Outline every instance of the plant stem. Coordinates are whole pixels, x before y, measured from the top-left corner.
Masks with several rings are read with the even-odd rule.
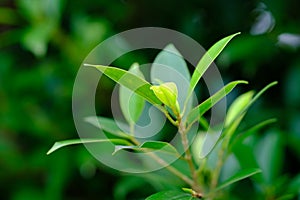
[[[222,166],[223,166],[226,159],[227,154],[226,154],[231,138],[238,126],[244,115],[244,114],[241,116],[235,121],[230,124],[228,129],[222,134],[225,135],[220,151],[218,153],[218,161],[215,170],[214,170],[212,179],[211,184],[211,190],[214,190],[217,186],[219,177],[221,172]]]
[[[167,163],[162,159],[153,153],[146,150],[145,149],[145,153],[149,153],[147,154],[152,157],[157,163],[165,167],[168,171],[172,173],[179,178],[189,185],[193,185],[193,180],[179,171],[178,170]],[[132,138],[132,142],[136,145],[138,146],[140,145],[139,141],[134,138]]]
[[[197,172],[194,165],[191,153],[189,146],[189,144],[187,136],[187,130],[184,124],[182,123],[181,118],[180,116],[178,119],[179,125],[178,129],[181,136],[182,144],[185,151],[185,159],[188,165],[193,179],[193,183],[189,185],[193,188],[192,189],[201,194],[202,191],[200,187],[199,186],[198,181],[198,177]]]
[[[213,171],[211,183],[211,189],[209,190],[214,190],[216,187],[218,183],[218,180],[220,175],[221,169],[223,165],[224,161],[224,148],[221,148],[219,152],[218,153],[218,159],[215,170]]]
[[[207,159],[208,158],[204,158],[200,164],[196,172],[198,177],[199,177],[198,180],[200,185],[203,184],[204,184],[204,179],[201,173],[203,173],[203,171],[204,171]]]
[[[211,184],[211,190],[214,190],[217,186],[218,182],[222,167],[223,166],[225,161],[226,153],[225,153],[230,141],[231,136],[230,138],[229,134],[224,140],[222,144],[222,146],[218,153],[218,163],[217,161],[216,167],[213,173]]]
[[[162,159],[153,153],[152,152],[148,152],[151,157],[158,163],[165,167],[167,170],[175,175],[189,185],[193,185],[194,181],[182,173],[172,166],[167,163]]]

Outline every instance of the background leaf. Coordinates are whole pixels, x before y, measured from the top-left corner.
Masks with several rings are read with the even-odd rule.
[[[86,117],[85,120],[87,122],[104,131],[119,138],[131,139],[132,137],[133,136],[129,135],[129,129],[128,125],[120,122],[116,123],[116,122],[114,119],[102,117],[96,117],[90,116],[92,117]],[[125,130],[126,132],[123,131]],[[122,127],[119,127],[120,126]]]
[[[240,171],[231,177],[227,180],[220,184],[216,189],[216,190],[220,190],[236,182],[249,177],[258,173],[261,173],[261,170],[256,168],[251,168],[249,169],[244,169]]]
[[[247,92],[240,96],[233,102],[228,111],[225,121],[225,128],[226,128],[224,132],[223,137],[228,136],[226,137],[231,137],[234,133],[238,127],[241,121],[250,107],[261,95],[271,87],[277,84],[277,82],[272,82],[266,86],[253,97],[253,92],[251,91]]]
[[[125,87],[121,85],[119,91],[119,100],[121,109],[123,114],[125,118],[129,124],[134,124],[139,118],[142,113],[143,110],[145,105],[145,100],[140,96],[136,94],[132,91]],[[139,65],[135,62],[130,68],[128,71],[139,77],[143,79],[145,79],[142,73],[139,68]]]
[[[178,101],[181,108],[183,108],[184,101],[187,95],[187,92],[190,79],[190,74],[186,63],[184,59],[180,53],[173,44],[169,44],[157,55],[152,65],[151,70],[151,80],[152,82],[156,82],[156,80],[164,82],[174,82],[176,85],[178,89]],[[190,105],[191,107],[191,101],[190,103],[189,107]]]

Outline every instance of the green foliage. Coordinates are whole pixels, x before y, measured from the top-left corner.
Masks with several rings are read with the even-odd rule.
[[[199,198],[193,197],[189,194],[188,193],[184,193],[183,191],[172,190],[170,191],[163,191],[150,196],[151,197],[146,198],[146,200],[161,200],[165,199],[176,200],[195,200]]]
[[[248,82],[244,81],[236,81],[229,83],[213,95],[206,100],[201,103],[197,106],[191,111],[189,112],[187,120],[188,123],[191,124],[195,123],[195,121],[200,120],[201,117],[211,108],[223,98],[228,94],[239,84],[245,84]]]
[[[206,100],[193,108],[187,115],[187,120],[183,120],[184,110],[181,113],[178,101],[178,92],[176,83],[172,82],[161,82],[160,85],[152,85],[146,81],[137,64],[134,64],[128,71],[113,67],[100,65],[84,64],[87,66],[94,67],[116,82],[121,85],[120,93],[120,100],[123,114],[128,123],[127,127],[130,127],[127,133],[120,130],[112,120],[100,117],[98,118],[90,117],[86,120],[106,132],[108,132],[117,138],[102,140],[92,139],[82,140],[81,143],[92,142],[112,142],[115,146],[114,155],[121,151],[128,151],[148,153],[157,165],[165,163],[164,159],[171,155],[178,159],[182,159],[186,163],[185,167],[189,168],[190,174],[183,173],[181,169],[176,167],[176,165],[165,168],[184,182],[190,187],[183,190],[186,192],[173,190],[158,193],[150,196],[146,199],[176,199],[181,200],[186,199],[209,198],[221,198],[226,188],[239,181],[265,171],[258,169],[259,165],[264,170],[270,171],[270,166],[266,167],[263,164],[255,163],[254,166],[246,164],[237,157],[242,169],[230,176],[222,182],[220,182],[220,175],[228,156],[233,155],[237,145],[241,145],[241,141],[253,134],[254,130],[260,129],[274,120],[268,120],[256,125],[250,129],[240,138],[236,137],[236,133],[237,129],[249,108],[266,90],[278,82],[274,82],[268,85],[255,95],[253,91],[247,92],[236,98],[229,108],[225,121],[225,125],[220,138],[217,138],[218,146],[213,149],[213,152],[218,152],[216,158],[212,157],[217,153],[210,153],[205,148],[206,143],[212,143],[209,132],[201,151],[201,161],[196,166],[189,147],[194,144],[188,140],[187,136],[192,125],[197,122],[204,120],[203,115],[223,98],[227,95],[239,84],[244,84],[248,82],[244,81],[234,81],[226,85]],[[134,126],[142,112],[144,105],[143,100],[146,100],[163,112],[172,124],[176,126],[181,137],[182,146],[185,156],[181,156],[178,150],[179,146],[174,146],[167,142],[159,141],[147,141],[142,143],[135,136]],[[187,94],[184,107],[188,105],[191,92],[195,87],[201,77],[216,57],[223,49],[230,40],[237,34],[233,34],[217,42],[200,60],[191,79],[188,93]],[[161,63],[167,64],[175,55],[163,51],[171,51],[179,54],[173,45],[168,45],[156,59],[156,64]],[[80,139],[56,143],[49,151],[48,154],[63,146],[80,143]],[[204,163],[206,159],[210,160],[215,159],[215,165],[212,169]],[[181,64],[179,66],[187,68],[182,57],[176,57]],[[158,157],[152,152],[158,152],[164,153],[166,157]],[[203,177],[205,173],[209,174],[210,179],[206,180]],[[130,107],[130,103],[137,103],[136,107]],[[184,74],[186,70],[177,70]],[[269,155],[266,149],[262,151]],[[105,123],[98,123],[99,120]],[[203,154],[203,150],[207,152]],[[269,164],[273,162],[265,162]]]
[[[71,105],[72,89],[77,70],[85,56],[98,44],[109,36],[129,28],[156,25],[177,30],[192,37],[206,48],[222,35],[241,29],[243,34],[231,41],[229,46],[225,48],[216,61],[225,81],[247,79],[252,85],[240,85],[230,93],[229,103],[248,87],[259,88],[275,79],[280,81],[279,85],[256,102],[243,117],[241,123],[235,130],[229,143],[228,154],[221,171],[219,183],[223,182],[244,168],[261,168],[263,172],[255,175],[249,180],[239,182],[222,189],[222,199],[299,199],[299,162],[300,154],[299,75],[300,63],[298,42],[286,43],[292,38],[299,38],[299,18],[293,11],[297,5],[297,1],[250,1],[246,4],[242,1],[227,1],[209,2],[191,0],[183,8],[180,2],[130,1],[96,1],[92,2],[58,0],[50,1],[2,0],[0,4],[0,154],[0,173],[1,199],[93,199],[101,197],[101,199],[141,199],[157,191],[188,187],[165,171],[140,176],[139,178],[117,174],[94,161],[84,148],[78,147],[67,148],[47,157],[44,154],[55,141],[76,137],[76,130],[72,122]],[[178,77],[184,77],[189,84],[190,74],[186,67],[176,67],[186,64],[180,57],[174,45],[168,45],[169,53],[165,51],[160,52],[154,61],[175,70],[172,76],[176,80],[160,78],[160,65],[152,66],[150,82],[156,85],[166,82],[174,82],[178,87]],[[122,111],[128,125],[122,124],[122,131],[111,119],[102,117],[101,123],[95,123],[98,118],[91,121],[96,127],[101,128],[106,137],[112,139],[122,138],[132,144],[131,129],[133,122],[128,120],[135,120],[143,106],[136,110],[132,103],[128,116]],[[210,181],[210,166],[214,166],[212,160],[217,160],[217,153],[227,134],[223,134],[214,150],[208,154],[208,161],[199,158],[200,149],[196,144],[194,157],[198,164],[204,167],[204,181]],[[153,60],[153,53],[144,52],[135,52],[115,62],[113,66],[124,66],[127,70],[133,62],[148,63]],[[97,94],[97,113],[105,117],[110,116],[107,98],[112,87],[111,82],[105,82],[101,85],[104,92]],[[203,116],[198,118],[202,130],[194,137],[203,142],[203,132],[209,129],[208,120]],[[188,84],[184,89],[178,88],[178,102],[182,110],[188,88]],[[189,176],[188,166],[181,159],[172,165]],[[108,56],[119,52],[120,47],[116,45],[108,48],[106,52]],[[196,87],[195,92],[203,101],[206,96],[202,87]],[[258,34],[253,33],[252,28],[256,25],[266,31]],[[263,16],[271,17],[272,26],[262,22]],[[277,122],[272,129],[267,127],[276,120],[264,120],[276,116]],[[135,101],[134,93],[127,90],[130,101]],[[165,127],[160,135],[169,135],[169,126]],[[185,110],[186,115],[190,112],[192,105],[190,101]],[[204,115],[209,117],[209,109]],[[153,10],[157,11],[153,18]],[[295,37],[283,37],[290,35]]]
[[[133,27],[158,26],[177,30],[190,36],[206,48],[223,35],[229,34],[236,30],[241,30],[242,34],[231,41],[218,57],[216,63],[225,81],[242,79],[251,80],[249,86],[240,85],[230,93],[229,102],[248,89],[257,89],[274,80],[279,80],[280,84],[259,99],[247,112],[233,136],[228,149],[230,153],[221,172],[219,184],[223,182],[243,168],[264,168],[265,172],[252,176],[250,180],[239,182],[223,189],[224,199],[290,199],[295,200],[299,198],[300,138],[299,123],[300,71],[299,46],[296,42],[286,43],[291,37],[280,37],[285,35],[299,36],[299,17],[297,13],[298,1],[246,1],[205,1],[191,0],[182,7],[182,2],[166,1],[74,1],[56,0],[52,1],[2,0],[0,4],[0,181],[1,199],[23,200],[60,199],[140,199],[157,191],[170,190],[187,186],[166,171],[162,171],[137,177],[120,174],[108,169],[93,159],[85,148],[77,147],[66,148],[54,154],[44,155],[55,141],[76,137],[76,130],[73,124],[71,109],[72,89],[76,73],[82,61],[91,50],[102,41],[112,35]],[[137,61],[141,64],[153,61],[154,52],[146,50],[143,52],[133,52],[112,64],[128,69],[131,64]],[[111,82],[105,82],[101,86],[101,92],[96,98],[98,114],[106,117],[111,116],[107,99],[112,88]],[[95,126],[100,127],[108,138],[123,138],[131,143],[131,136],[116,126],[104,127],[104,122],[96,123],[92,120]],[[173,56],[156,57],[154,61],[174,68],[186,63],[171,53]],[[201,148],[197,147],[194,158],[201,164],[206,163],[203,180],[209,182],[211,161],[201,160],[198,156]],[[203,129],[208,130],[208,121],[203,117],[199,117],[201,129],[197,135],[197,140],[203,140]],[[174,166],[189,176],[189,169],[181,158]],[[182,109],[188,87],[181,91],[179,87],[178,102]],[[264,153],[258,162],[258,156],[263,150],[266,141],[266,151],[271,152],[275,148],[278,159]],[[107,56],[114,55],[120,51],[120,46],[114,45],[107,48]],[[159,84],[154,79],[179,84],[174,80],[166,80],[151,74],[151,83]],[[185,71],[179,72],[189,83],[190,75],[186,67],[177,67]],[[196,87],[195,92],[204,101],[206,94],[202,87]],[[250,30],[257,24],[267,31],[256,34]],[[262,22],[264,16],[271,17],[272,26]],[[169,125],[162,131],[162,135],[169,135]],[[215,156],[220,145],[217,145],[209,157]],[[192,100],[185,110],[186,115],[191,110]],[[274,119],[264,120],[276,116],[277,122],[272,127],[268,124],[274,123]],[[173,45],[168,45],[171,52],[177,51]],[[105,118],[107,123],[114,124],[113,120]],[[161,73],[158,65],[156,75]],[[261,162],[265,157],[268,164]],[[137,110],[130,115],[138,114]],[[98,146],[106,145],[100,142]],[[130,131],[130,124],[126,130]],[[159,55],[167,52],[161,51]],[[152,10],[156,11],[155,17]]]
[[[241,171],[240,171],[231,177],[227,180],[222,183],[218,186],[217,187],[215,190],[220,190],[227,186],[228,186],[236,182],[246,178],[262,172],[260,169],[256,169],[248,168],[249,169],[245,169]]]

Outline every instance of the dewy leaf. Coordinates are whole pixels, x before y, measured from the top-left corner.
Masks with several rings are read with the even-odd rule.
[[[217,103],[228,94],[239,84],[246,84],[249,82],[245,81],[234,81],[230,83],[229,83],[206,100],[191,110],[189,114],[188,113],[187,122],[190,124],[194,123],[195,121],[200,120],[200,117],[204,114]]]
[[[113,154],[114,154],[123,149],[128,149],[137,151],[141,152],[148,151],[158,151],[176,156],[176,157],[180,157],[180,155],[175,147],[170,144],[170,143],[158,141],[149,141],[145,142],[139,146],[116,146]]]
[[[119,96],[120,106],[123,114],[126,120],[129,124],[133,124],[138,121],[139,118],[142,113],[143,110],[145,105],[145,99],[140,96],[134,93],[134,92],[127,88],[121,85],[120,88],[119,92]],[[142,73],[139,69],[139,64],[135,63],[130,67],[129,72],[130,72],[139,77],[143,79],[145,79]]]
[[[151,70],[151,80],[153,84],[157,80],[164,82],[173,82],[177,85],[178,89],[178,101],[180,106],[183,107],[185,99],[186,98],[190,80],[190,74],[186,63],[183,57],[173,44],[168,44],[156,57],[152,65]],[[188,106],[188,112],[191,107],[191,100]]]
[[[216,188],[216,190],[220,190],[236,182],[249,177],[258,173],[259,173],[263,172],[259,169],[257,168],[251,168],[247,169],[244,169],[240,171],[225,181]]]
[[[192,93],[196,86],[198,82],[208,68],[212,63],[225,47],[232,38],[241,33],[236,33],[222,39],[213,45],[204,55],[200,60],[196,67],[191,79],[190,84],[188,91],[188,95],[186,101],[187,102],[192,94]]]
[[[143,79],[137,76],[132,73],[119,68],[100,65],[84,64],[86,66],[94,67],[116,82],[126,87],[142,97],[152,104],[155,105],[160,105],[162,104],[160,100],[156,97],[152,90],[150,90],[151,84]]]
[[[179,190],[167,190],[169,191],[165,191],[159,192],[150,196],[145,199],[147,200],[195,200],[199,199],[192,196],[192,195]]]
[[[119,145],[132,145],[127,140],[121,139],[70,139],[72,140],[68,140],[56,142],[55,143],[52,147],[47,153],[47,155],[48,155],[60,148],[62,148],[62,147],[76,144],[93,143],[110,142]]]

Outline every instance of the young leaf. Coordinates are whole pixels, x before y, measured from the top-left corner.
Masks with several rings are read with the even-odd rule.
[[[139,118],[142,113],[145,104],[145,100],[140,96],[131,91],[127,88],[121,85],[120,88],[119,92],[119,96],[120,106],[123,114],[126,120],[129,124],[134,124]],[[130,72],[139,77],[143,79],[145,79],[142,73],[139,69],[139,64],[135,63],[130,67],[129,72]]]
[[[198,198],[192,196],[192,195],[179,190],[167,190],[169,191],[165,191],[159,192],[150,196],[145,199],[147,200],[197,200]]]
[[[99,65],[85,64],[85,66],[88,66],[96,68],[117,83],[126,87],[142,97],[150,103],[154,105],[160,105],[162,104],[160,100],[156,97],[152,90],[150,90],[151,84],[143,79],[137,76],[130,72],[114,67]]]
[[[127,140],[121,139],[70,139],[72,140],[68,140],[56,142],[55,143],[52,147],[47,153],[47,155],[48,155],[60,148],[62,148],[62,147],[76,144],[93,143],[109,142],[120,145],[132,145]]]
[[[198,82],[208,68],[212,63],[225,47],[232,38],[241,33],[236,33],[222,39],[213,45],[204,55],[200,60],[196,67],[191,79],[190,84],[188,91],[188,96],[187,94],[186,102],[188,101],[190,97]]]
[[[192,109],[188,115],[187,120],[188,124],[192,124],[196,121],[201,119],[199,118],[204,114],[212,107],[217,103],[224,97],[228,94],[239,84],[246,84],[249,82],[245,81],[234,81],[230,83],[229,83],[213,95],[209,98],[200,104],[196,107]]]
[[[166,82],[168,83],[164,83],[158,86],[153,86],[149,89],[153,90],[154,93],[159,100],[164,104],[170,108],[171,108],[175,115],[177,115],[181,112],[180,111],[179,105],[177,101],[178,92],[176,84],[172,82]]]
[[[150,151],[158,151],[176,156],[176,157],[180,157],[180,155],[174,146],[173,147],[170,143],[158,141],[148,141],[146,142],[145,142],[139,146],[116,146],[114,153],[114,154],[123,149],[129,149],[141,152],[144,152],[145,150]]]
[[[236,182],[249,177],[258,173],[259,173],[263,172],[259,169],[257,168],[250,168],[248,169],[244,169],[240,171],[218,186],[215,190],[220,190]]]

